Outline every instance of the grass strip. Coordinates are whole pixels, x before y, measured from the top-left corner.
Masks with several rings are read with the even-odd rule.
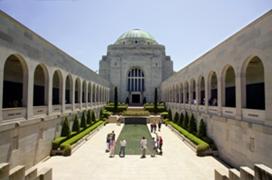
[[[197,145],[197,150],[196,148],[197,155],[201,155],[204,152],[210,148],[209,144],[197,137],[193,134],[192,134],[175,123],[170,121],[165,121],[166,124],[170,125],[183,135],[196,145]]]
[[[75,144],[78,141],[88,134],[94,130],[99,126],[105,122],[103,121],[99,121],[97,122],[84,130],[79,133],[71,138],[67,140],[62,143],[61,142],[60,148],[64,151],[64,155],[67,156],[71,154],[71,145]]]

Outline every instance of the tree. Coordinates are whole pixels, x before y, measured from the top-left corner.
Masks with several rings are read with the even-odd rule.
[[[186,130],[188,127],[188,125],[189,117],[187,112],[185,112],[185,115],[183,123],[183,126]]]
[[[86,124],[85,111],[82,112],[81,121],[81,127],[85,129],[87,126]]]
[[[156,113],[158,108],[157,106],[158,100],[157,88],[155,88],[154,101],[154,107]]]
[[[115,85],[114,92],[114,109],[117,110],[118,106],[118,93],[117,88]]]
[[[62,126],[61,135],[63,137],[69,137],[70,135],[70,131],[69,122],[67,118],[66,116]]]
[[[94,121],[95,123],[96,119],[95,112],[93,110],[91,115],[92,119],[91,117],[93,123]]]
[[[100,120],[103,120],[104,116],[103,115],[103,109],[101,107],[99,117]]]
[[[196,134],[197,130],[196,123],[196,121],[193,114],[192,113],[189,123],[189,127],[188,128],[189,132],[194,133],[192,134]]]
[[[203,120],[202,118],[199,124],[198,135],[201,139],[202,138],[206,137],[206,125],[204,121]]]
[[[80,132],[80,127],[78,117],[76,113],[75,116],[73,124],[72,131],[79,132]]]
[[[87,124],[91,124],[92,121],[91,116],[91,112],[92,111],[88,110],[87,115]]]
[[[176,112],[174,116],[174,122],[177,123],[178,123],[179,119],[179,114]]]
[[[181,111],[180,116],[179,124],[182,128],[183,127],[184,117],[183,113]]]
[[[171,122],[172,120],[172,112],[170,108],[168,111],[168,117]]]

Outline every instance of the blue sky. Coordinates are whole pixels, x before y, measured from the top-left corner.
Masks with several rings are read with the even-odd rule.
[[[99,67],[99,61],[106,51],[108,45],[114,43],[121,34],[133,28],[139,28],[148,32],[160,43],[166,46],[166,53],[171,56],[174,63],[174,70],[179,70],[248,24],[268,11],[272,8],[272,0],[204,0],[139,0],[135,1],[129,0],[0,0],[0,9],[7,13],[29,28],[69,54],[85,65],[96,71]]]

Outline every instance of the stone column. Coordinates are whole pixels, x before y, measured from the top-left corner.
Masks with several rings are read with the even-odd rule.
[[[85,83],[85,102],[87,108],[88,106],[88,85],[86,81]]]
[[[272,93],[272,79],[271,74],[272,64],[271,59],[268,59],[264,60],[264,74],[265,94],[265,104],[266,122],[264,123],[271,125],[272,125]]]
[[[195,86],[196,84],[195,88],[196,100],[197,105],[196,103],[197,108],[200,103],[200,84],[196,79],[195,84],[196,82]]]
[[[48,115],[52,114],[52,97],[53,81],[53,73],[52,71],[48,69],[48,77],[47,84],[49,85],[45,86],[45,87],[46,94],[48,94],[47,98],[48,114]]]
[[[218,98],[217,96],[218,102],[217,100],[218,105],[217,103],[218,107],[218,115],[221,116],[222,116],[222,97],[223,99],[222,94],[222,78],[221,74],[217,73],[220,75],[218,75],[217,86],[217,94]]]
[[[34,71],[33,66],[31,63],[29,66],[29,70],[28,74],[29,72],[27,83],[27,119],[30,119],[33,115],[33,97],[34,81]]]
[[[209,96],[209,89],[208,85],[209,87],[209,82],[208,78],[204,78],[205,88],[205,111],[207,114],[208,110],[208,106],[209,106],[208,102],[210,97]]]
[[[0,88],[0,121],[3,120],[2,109],[3,111],[3,96],[4,80],[4,69],[5,61],[1,61],[0,64],[0,83],[1,81]],[[4,58],[3,56],[2,58],[0,54],[1,59],[5,59]]]
[[[235,75],[235,86],[236,102],[236,112],[235,119],[242,120],[242,107],[245,102],[246,93],[245,84],[245,74],[239,71]],[[243,100],[244,98],[244,102],[243,104]]]
[[[72,77],[72,90],[71,88],[72,97],[71,95],[72,99],[71,103],[72,105],[72,111],[76,110],[75,109],[75,96],[76,82],[76,77]]]
[[[62,80],[61,84],[62,82],[61,87],[62,85],[61,94],[62,94],[61,97],[61,106],[62,104],[61,110],[63,114],[65,112],[65,108],[66,102],[65,103],[66,89],[66,78],[65,77],[67,76],[63,76],[62,79]]]
[[[79,98],[80,110],[82,107],[82,103],[83,89],[83,82],[80,78],[80,83],[79,88],[80,86],[79,91]]]

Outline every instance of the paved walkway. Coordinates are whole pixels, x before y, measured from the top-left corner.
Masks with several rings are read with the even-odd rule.
[[[114,130],[118,136],[121,130],[122,126],[118,126],[114,124],[108,124],[99,131],[82,146],[69,157],[56,156],[52,157],[46,161],[39,164],[38,167],[53,167],[53,179],[56,180],[214,180],[214,168],[220,169],[221,172],[227,172],[227,168],[214,158],[209,156],[205,157],[197,157],[193,151],[185,144],[168,128],[164,126],[162,128],[161,134],[164,139],[164,144],[163,148],[164,152],[163,156],[157,156],[154,158],[148,157],[144,159],[140,159],[140,156],[131,155],[124,158],[120,158],[116,156],[110,159],[107,153],[105,153],[105,138],[106,134]]]

